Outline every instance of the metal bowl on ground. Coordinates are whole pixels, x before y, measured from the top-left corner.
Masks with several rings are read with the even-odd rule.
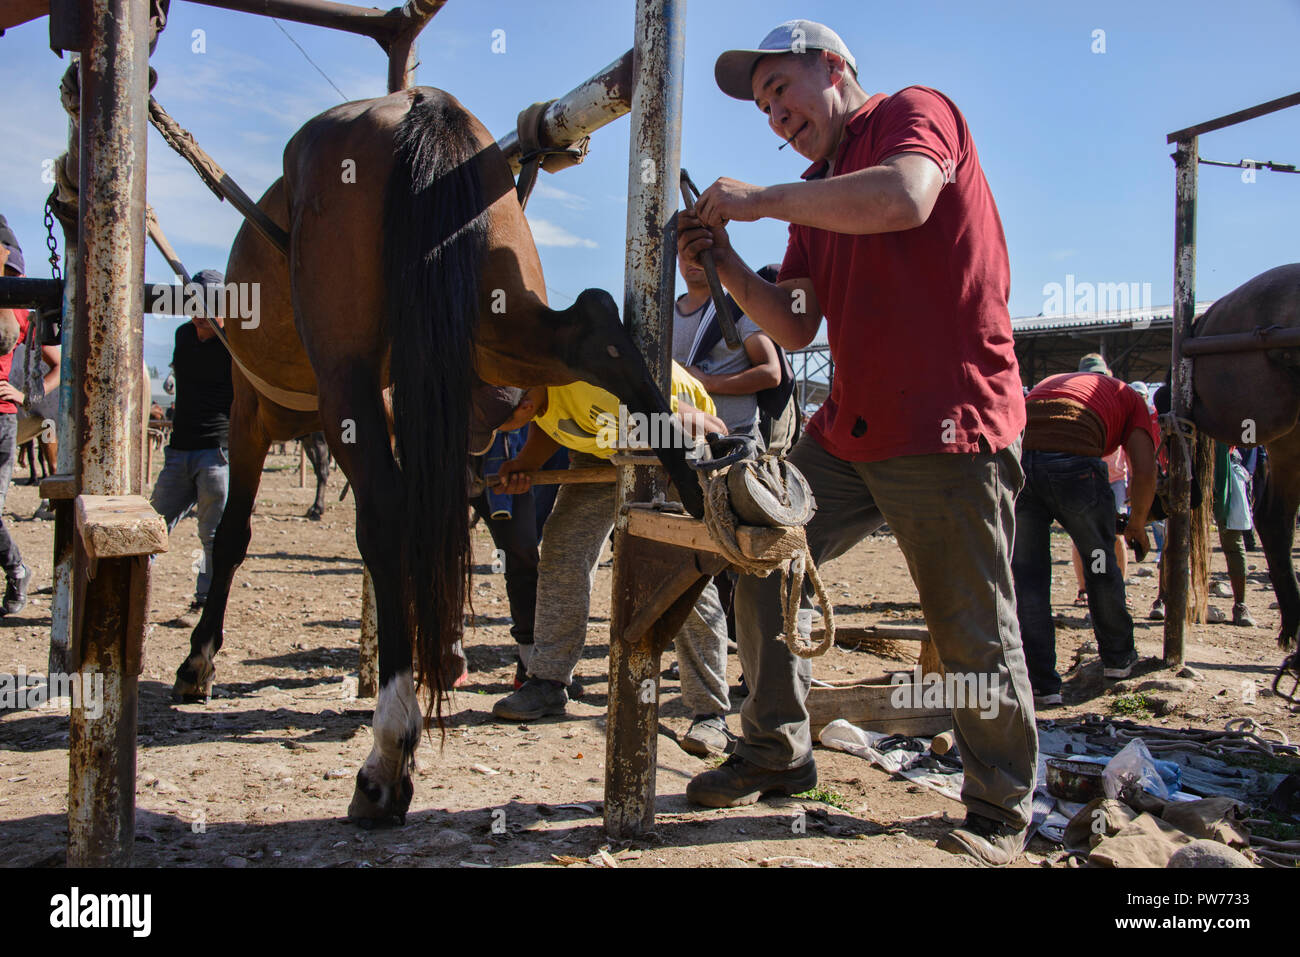
[[[1086,803],[1096,798],[1105,796],[1103,784],[1103,774],[1105,765],[1061,758],[1047,758],[1046,763],[1047,789],[1050,795],[1059,799],[1075,803]]]

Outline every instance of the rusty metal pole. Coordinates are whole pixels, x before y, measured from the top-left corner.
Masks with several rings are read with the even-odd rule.
[[[1174,307],[1171,366],[1171,409],[1179,419],[1188,419],[1192,404],[1192,361],[1182,355],[1182,342],[1189,336],[1195,309],[1196,211],[1198,139],[1193,137],[1177,143],[1174,155],[1176,166],[1175,268]],[[1164,633],[1164,660],[1168,667],[1181,667],[1184,659],[1184,636],[1187,618],[1191,532],[1190,494],[1191,484],[1190,464],[1182,453],[1183,447],[1194,448],[1194,440],[1186,446],[1180,441],[1171,446],[1169,465],[1169,511],[1164,560],[1166,564],[1166,613]]]
[[[77,447],[74,438],[76,433],[73,409],[74,380],[76,365],[75,351],[76,279],[79,257],[74,243],[65,243],[64,268],[65,276],[61,331],[59,398],[55,429],[58,439],[56,473],[60,475],[74,475]],[[51,500],[50,504],[55,515],[53,591],[51,603],[51,638],[48,674],[67,673],[70,669],[69,652],[72,617],[71,607],[73,562],[72,537],[75,518],[72,499]]]
[[[637,0],[634,50],[625,283],[625,322],[662,391],[670,392],[671,370],[669,351],[675,277],[675,219],[680,166],[681,111],[684,67],[685,0]],[[634,608],[637,572],[626,532],[625,503],[650,500],[662,488],[655,467],[620,465],[618,517],[615,528],[604,815],[608,835],[624,839],[653,827],[657,744],[660,651],[653,633],[632,644],[622,638]]]
[[[389,62],[387,81],[389,94],[409,88],[414,84],[414,75],[418,60],[416,44],[419,35],[427,24],[445,5],[448,0],[407,0],[400,12],[401,27],[386,47]]]
[[[80,494],[121,495],[131,491],[133,438],[138,426],[139,379],[142,373],[144,233],[149,0],[89,0],[90,20],[82,59],[79,242],[75,336],[78,360],[76,488]],[[91,576],[88,559],[78,546],[72,662],[102,682],[102,710],[89,708],[85,699],[72,709],[69,747],[68,866],[122,866],[131,864],[133,849],[137,697],[148,575],[146,557],[100,562]]]

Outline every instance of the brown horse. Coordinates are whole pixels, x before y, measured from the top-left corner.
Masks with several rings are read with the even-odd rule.
[[[235,362],[235,395],[231,413],[229,501],[215,537],[213,584],[173,690],[182,700],[209,693],[233,572],[247,554],[252,506],[269,444],[322,429],[356,496],[358,549],[375,582],[379,631],[380,689],[374,716],[374,748],[359,772],[349,814],[362,822],[403,819],[412,797],[411,762],[421,730],[459,668],[448,649],[461,635],[470,556],[466,470],[472,390],[478,382],[525,387],[587,380],[616,394],[631,411],[667,413],[668,406],[627,333],[609,294],[588,289],[565,311],[547,307],[542,269],[506,162],[488,131],[448,93],[418,87],[383,97],[339,105],[307,123],[285,148],[284,178],[268,189],[259,206],[290,235],[289,259],[247,223],[238,234],[228,263],[226,282],[260,284],[258,321],[226,324]],[[680,443],[658,452],[693,515],[703,513],[699,487]],[[425,716],[417,702],[416,681],[430,693]]]
[[[1193,361],[1194,402],[1191,414],[1198,428],[1218,440],[1237,445],[1261,444],[1267,449],[1269,466],[1254,517],[1281,612],[1281,627],[1277,639],[1283,649],[1294,646],[1300,626],[1300,593],[1291,554],[1300,495],[1300,348],[1275,349],[1199,355]],[[1195,324],[1193,337],[1249,333],[1271,328],[1300,328],[1300,264],[1289,264],[1266,271],[1216,301]]]

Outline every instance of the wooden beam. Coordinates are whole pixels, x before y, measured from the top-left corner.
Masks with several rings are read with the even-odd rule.
[[[812,687],[806,701],[813,736],[834,720],[843,719],[863,729],[885,733],[928,736],[941,733],[952,727],[952,714],[947,709],[895,707],[891,697],[901,688],[907,689],[910,685],[870,684],[856,684],[836,687]]]
[[[92,559],[100,559],[155,554],[168,551],[167,527],[163,519],[141,495],[79,495],[75,501],[77,531],[87,555]]]
[[[42,479],[39,486],[41,497],[52,501],[71,500],[76,498],[75,477],[70,474],[54,474]]]
[[[703,522],[688,516],[679,515],[633,506],[628,513],[628,534],[694,550],[720,554],[720,548]],[[737,530],[737,540],[741,553],[750,558],[760,558],[793,532],[783,528],[767,528],[739,526]]]
[[[698,552],[691,555],[683,554],[683,566],[656,587],[651,594],[638,603],[622,635],[622,640],[634,643],[643,639],[680,597],[703,578],[709,578],[726,568],[727,562],[720,556],[711,553],[702,555]]]
[[[594,466],[596,467],[540,470],[520,473],[528,476],[532,485],[606,484],[611,484],[617,481],[617,469],[607,466]],[[498,484],[499,475],[494,473],[483,478],[490,485]]]

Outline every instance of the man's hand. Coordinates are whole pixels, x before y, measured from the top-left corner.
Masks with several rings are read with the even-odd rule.
[[[1130,520],[1125,530],[1124,535],[1126,542],[1134,548],[1136,556],[1141,559],[1150,551],[1150,543],[1146,531],[1145,524],[1138,524]]]
[[[24,393],[15,387],[9,381],[0,382],[0,401],[8,401],[20,406],[24,405],[25,397]]]
[[[752,222],[762,218],[761,202],[765,188],[724,177],[717,180],[703,192],[695,206],[695,215],[707,226],[721,227],[730,221]]]
[[[728,434],[727,425],[718,417],[699,409],[687,401],[679,398],[676,413],[686,432],[693,438],[705,438],[709,433]]]
[[[527,493],[531,487],[531,478],[527,473],[532,471],[527,462],[522,462],[516,457],[501,464],[498,473],[498,484],[493,487],[510,495],[518,495]]]
[[[712,249],[715,263],[721,270],[725,262],[734,256],[727,231],[720,226],[712,228],[704,225],[697,215],[682,210],[678,212],[677,229],[678,257],[695,266],[700,266],[700,253],[707,249]]]

